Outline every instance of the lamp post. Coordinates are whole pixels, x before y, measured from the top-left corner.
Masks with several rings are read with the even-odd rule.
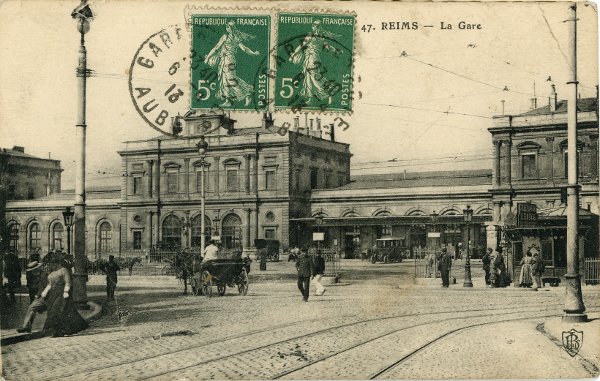
[[[206,141],[204,135],[200,136],[200,141],[196,145],[197,149],[200,156],[201,174],[201,231],[201,251],[203,251],[205,247],[205,175],[204,170],[206,153],[209,145]]]
[[[85,172],[86,150],[86,78],[90,75],[87,66],[87,54],[84,37],[90,28],[90,22],[93,18],[93,14],[86,0],[82,0],[80,5],[74,9],[70,16],[77,21],[77,28],[80,34],[79,63],[75,73],[78,78],[78,105],[76,131],[77,145],[77,155],[75,186],[75,207],[73,224],[74,228],[74,259],[75,263],[73,277],[73,296],[75,304],[81,308],[87,308],[87,294],[86,290],[87,270],[86,241],[85,204]]]
[[[74,210],[73,212],[70,207],[68,207],[62,212],[64,220],[64,221],[67,231],[67,250],[68,254],[71,254],[71,228],[73,225]]]
[[[470,253],[470,225],[472,220],[473,214],[473,208],[472,210],[468,204],[466,208],[463,211],[464,221],[465,221],[467,232],[467,243],[466,252],[465,271],[463,287],[473,287],[471,276]]]

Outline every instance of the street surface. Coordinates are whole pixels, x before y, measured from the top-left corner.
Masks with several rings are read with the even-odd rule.
[[[294,263],[269,263],[268,273],[259,273],[257,263],[253,262],[248,295],[242,296],[233,288],[223,297],[183,296],[181,283],[170,277],[120,276],[116,303],[104,301],[102,276],[92,276],[89,285],[89,299],[102,305],[104,312],[87,330],[74,337],[34,339],[4,346],[2,350],[3,375],[8,380],[147,380],[244,379],[390,379],[588,378],[598,375],[598,367],[580,356],[571,357],[543,330],[545,320],[562,315],[563,286],[536,291],[516,288],[484,289],[480,263],[474,262],[474,289],[463,289],[460,266],[456,266],[457,283],[447,289],[437,286],[412,286],[413,263],[409,262],[398,264],[373,264],[356,260],[343,260],[341,283],[330,286],[322,297],[313,296],[304,304],[294,281]],[[599,286],[584,287],[584,298],[590,317],[599,318]],[[600,338],[597,330],[585,332],[583,346]]]

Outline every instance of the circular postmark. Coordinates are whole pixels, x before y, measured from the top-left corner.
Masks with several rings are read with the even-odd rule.
[[[194,50],[190,51],[189,37],[186,31],[177,25],[171,25],[149,36],[138,48],[133,58],[129,71],[129,91],[134,106],[138,113],[147,124],[158,132],[170,136],[176,136],[181,132],[182,124],[180,119],[190,111],[189,105],[190,89],[190,64],[195,55]],[[207,112],[215,117],[200,122],[195,131],[201,131],[202,134],[209,133],[221,127],[225,110],[216,105]]]

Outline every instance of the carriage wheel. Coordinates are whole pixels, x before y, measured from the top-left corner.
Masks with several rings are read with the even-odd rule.
[[[210,297],[212,296],[212,277],[209,272],[206,269],[202,274],[202,291],[205,296]]]
[[[238,290],[241,295],[246,295],[248,291],[249,282],[248,280],[248,276],[246,270],[247,269],[242,269],[242,271],[240,275],[240,281],[238,284]]]
[[[217,284],[217,288],[218,294],[223,297],[226,291],[226,284]]]

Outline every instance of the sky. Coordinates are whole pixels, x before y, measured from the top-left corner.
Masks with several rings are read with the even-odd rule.
[[[305,12],[307,7],[325,12],[354,11],[358,17],[355,30],[354,107],[352,115],[341,116],[351,125],[346,131],[336,130],[336,140],[351,144],[353,174],[480,168],[491,168],[492,145],[488,128],[493,125],[492,116],[502,114],[502,100],[506,115],[528,111],[535,93],[539,107],[548,104],[551,83],[556,86],[559,99],[566,99],[570,66],[567,59],[569,46],[568,30],[569,6],[568,2],[538,3],[533,2],[463,3],[410,2],[398,3],[359,2],[252,2],[252,7]],[[77,113],[77,85],[75,70],[78,60],[79,35],[70,14],[79,1],[27,1],[5,0],[0,3],[0,147],[24,146],[28,154],[61,160],[63,168],[63,189],[73,188],[76,154],[75,126]],[[116,1],[90,1],[95,17],[86,38],[88,66],[95,73],[88,79],[87,100],[87,186],[120,184],[119,150],[123,141],[152,138],[158,135],[139,115],[133,105],[128,86],[128,73],[136,50],[149,36],[170,25],[185,25],[186,1]],[[580,97],[595,97],[598,80],[597,10],[595,6],[581,3],[578,7],[578,76]],[[233,112],[231,116],[238,121],[238,127],[260,125],[261,114]],[[382,22],[418,22],[417,30],[382,30]],[[219,13],[226,2],[203,2],[203,13]],[[274,116],[276,125],[292,121],[293,114],[278,111]],[[458,30],[459,21],[481,25],[481,29]],[[328,125],[338,114],[317,115]],[[454,25],[452,30],[441,30],[441,22]],[[239,7],[250,6],[247,2],[229,3]],[[372,25],[371,33],[361,30],[363,25]]]

